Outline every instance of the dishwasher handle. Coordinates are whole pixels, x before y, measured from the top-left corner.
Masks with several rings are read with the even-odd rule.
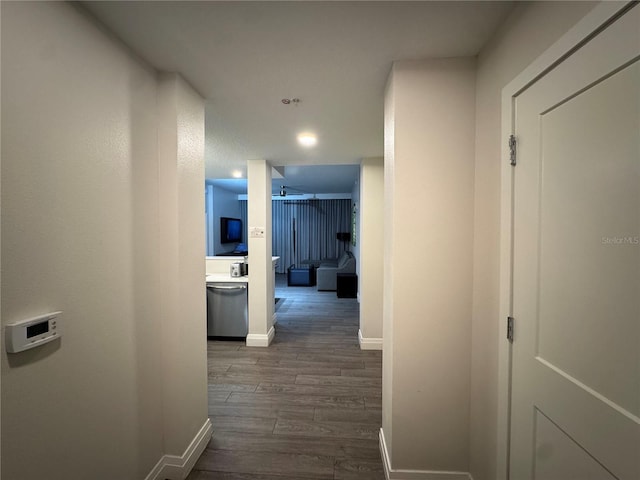
[[[223,290],[242,290],[247,288],[247,285],[229,286],[208,285],[207,284],[207,288]]]

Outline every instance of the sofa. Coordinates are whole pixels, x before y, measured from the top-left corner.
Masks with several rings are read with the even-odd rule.
[[[337,274],[342,273],[356,273],[356,262],[355,258],[351,252],[345,252],[335,261],[322,261],[316,271],[316,275],[317,289],[324,291],[335,291],[337,288]]]

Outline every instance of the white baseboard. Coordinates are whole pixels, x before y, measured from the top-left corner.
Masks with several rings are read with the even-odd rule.
[[[379,443],[385,476],[387,480],[473,480],[471,476],[468,472],[449,471],[415,470],[392,469],[383,430],[381,427],[379,435]]]
[[[359,343],[361,350],[382,350],[383,344],[382,338],[366,338],[362,336],[362,332],[360,329],[358,332],[358,337]]]
[[[145,480],[184,480],[188,475],[198,459],[206,447],[213,433],[213,427],[208,417],[204,424],[185,451],[181,456],[173,455],[164,455],[145,478]]]
[[[275,335],[275,330],[273,326],[269,330],[267,334],[251,334],[247,335],[246,340],[246,345],[250,347],[268,347],[272,341]]]

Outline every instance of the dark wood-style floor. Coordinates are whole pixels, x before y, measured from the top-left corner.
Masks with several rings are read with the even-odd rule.
[[[209,413],[214,430],[212,439],[187,480],[289,480],[295,479],[384,480],[377,436],[381,425],[381,351],[361,351],[358,346],[358,302],[354,299],[337,299],[335,292],[317,292],[315,287],[287,287],[283,275],[277,275],[275,296],[283,299],[277,305],[278,320],[275,339],[270,348],[250,348],[239,342],[208,341],[209,383]]]

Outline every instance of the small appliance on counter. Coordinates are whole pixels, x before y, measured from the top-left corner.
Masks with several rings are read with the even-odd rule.
[[[233,277],[239,277],[243,276],[242,270],[242,266],[244,264],[240,262],[235,262],[230,265],[230,276]]]

